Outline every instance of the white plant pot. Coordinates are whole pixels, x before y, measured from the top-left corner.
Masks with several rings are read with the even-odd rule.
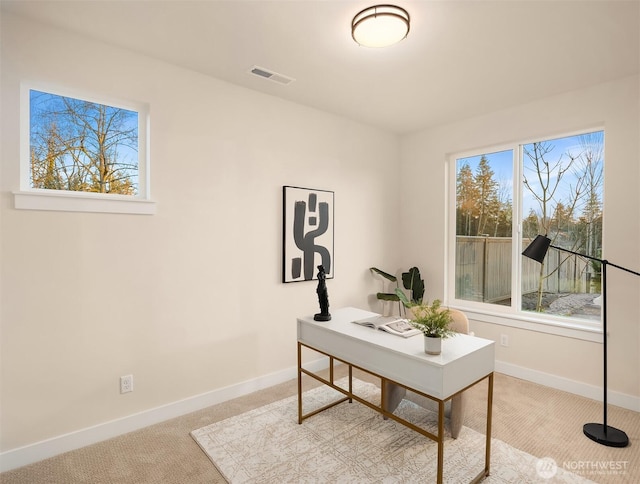
[[[424,335],[424,350],[426,354],[433,355],[438,355],[441,353],[442,337],[432,337]]]

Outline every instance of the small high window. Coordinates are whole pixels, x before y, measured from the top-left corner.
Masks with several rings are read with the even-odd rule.
[[[63,93],[23,86],[23,115],[28,121],[28,131],[23,127],[22,140],[21,195],[36,194],[55,194],[58,201],[64,194],[75,200],[91,200],[148,201],[149,196],[146,139],[147,115],[144,107],[77,97]],[[21,206],[23,200],[16,196],[16,208],[56,209],[59,203]],[[122,208],[107,210],[99,209],[95,211],[131,211]],[[81,211],[93,211],[84,207]],[[147,208],[141,213],[149,213]]]

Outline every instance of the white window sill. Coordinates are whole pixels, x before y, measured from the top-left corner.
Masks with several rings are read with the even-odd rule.
[[[14,205],[15,209],[78,212],[113,213],[149,215],[156,214],[156,203],[152,201],[139,199],[130,196],[114,195],[108,195],[80,192],[62,192],[44,191],[23,191],[13,192],[14,198]]]
[[[464,312],[470,320],[474,320],[479,322],[495,324],[560,336],[594,342],[603,343],[603,333],[601,327],[597,327],[586,322],[582,324],[578,321],[567,322],[551,320],[543,317],[536,314],[528,315],[521,314],[493,313],[462,307],[454,307]]]

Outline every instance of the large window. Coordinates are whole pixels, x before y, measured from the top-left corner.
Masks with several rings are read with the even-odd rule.
[[[548,235],[554,245],[595,257],[601,257],[604,172],[604,131],[597,131],[552,139],[544,139],[499,149],[456,156],[454,160],[455,212],[451,214],[451,244],[449,298],[458,304],[490,312],[537,313],[548,321],[580,323],[586,325],[598,325],[600,320],[600,265],[586,258],[551,249],[542,265],[522,256],[521,252],[537,234]]]
[[[29,208],[52,209],[61,206],[59,200],[66,197],[72,200],[86,199],[133,202],[149,200],[147,142],[147,115],[144,105],[106,101],[72,95],[68,93],[24,85],[22,91],[22,118],[21,193],[17,193],[16,208]],[[35,207],[23,201],[35,196],[44,197],[45,202]],[[131,211],[126,209],[103,210],[101,205],[96,211]],[[140,213],[149,213],[146,208]]]

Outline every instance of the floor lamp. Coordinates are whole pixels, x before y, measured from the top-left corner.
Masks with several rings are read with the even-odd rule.
[[[600,259],[566,249],[551,245],[551,241],[548,237],[538,234],[531,244],[524,250],[522,254],[527,257],[542,263],[549,248],[550,247],[602,263],[602,278],[601,282],[602,296],[603,346],[604,374],[604,397],[603,401],[604,409],[604,418],[602,424],[596,423],[588,423],[583,426],[583,433],[592,440],[603,445],[614,447],[626,447],[629,442],[627,434],[623,431],[607,425],[607,320],[606,297],[606,269],[608,265],[612,266],[630,273],[640,276],[640,273],[609,262],[606,260]]]

